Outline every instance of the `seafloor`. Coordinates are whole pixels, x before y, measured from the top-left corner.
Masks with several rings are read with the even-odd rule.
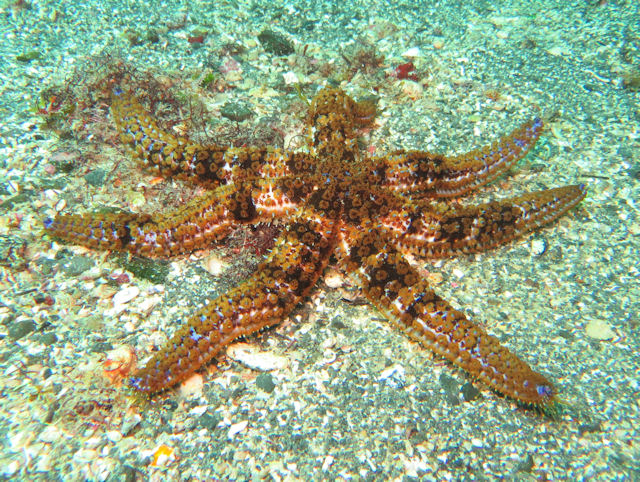
[[[509,1],[291,2],[245,1],[197,2],[68,2],[17,0],[0,9],[0,266],[0,477],[12,480],[350,480],[488,480],[498,478],[519,480],[640,479],[639,327],[638,247],[640,243],[639,183],[640,9],[638,1]],[[234,347],[215,370],[213,363],[186,385],[145,400],[133,396],[116,377],[136,355],[143,361],[196,307],[246,276],[276,229],[241,230],[223,246],[164,263],[140,261],[57,242],[43,233],[42,220],[58,211],[85,212],[108,206],[145,212],[174,208],[196,193],[191,187],[143,172],[117,142],[106,104],[96,91],[115,72],[136,72],[138,83],[168,87],[178,111],[162,113],[172,128],[240,144],[260,142],[293,148],[300,145],[305,102],[322,85],[333,82],[357,97],[375,94],[381,111],[375,128],[363,134],[363,147],[378,155],[402,148],[459,153],[488,143],[535,115],[546,121],[544,137],[528,157],[473,199],[480,201],[564,184],[586,183],[589,194],[577,209],[534,235],[493,252],[431,264],[415,259],[440,293],[555,383],[564,411],[554,419],[523,408],[480,385],[474,386],[466,375],[392,329],[333,265],[307,302],[279,326]]]

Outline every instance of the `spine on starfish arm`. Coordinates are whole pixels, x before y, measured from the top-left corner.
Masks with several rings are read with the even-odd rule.
[[[215,299],[193,316],[173,336],[150,360],[145,366],[132,376],[129,382],[131,387],[140,392],[153,393],[168,388],[185,379],[218,354],[227,345],[238,337],[247,336],[265,327],[280,322],[311,289],[324,269],[331,254],[336,236],[336,230],[332,221],[313,218],[309,216],[310,220],[293,223],[282,236],[266,262],[260,265],[253,276],[229,292]]]
[[[479,325],[473,323],[461,312],[453,308],[430,289],[428,284],[404,258],[400,253],[392,249],[389,242],[384,242],[384,235],[375,231],[349,237],[353,242],[348,246],[342,245],[338,253],[346,269],[361,287],[366,297],[395,325],[415,340],[464,370],[496,391],[522,403],[545,409],[553,404],[555,393],[553,385],[542,375],[536,372],[524,361],[500,344],[499,340],[485,332]]]

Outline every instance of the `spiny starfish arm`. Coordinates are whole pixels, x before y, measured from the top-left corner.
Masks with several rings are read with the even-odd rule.
[[[404,260],[402,254],[392,248],[382,234],[372,230],[362,231],[356,235],[352,233],[348,243],[340,243],[337,252],[345,268],[361,287],[364,294],[393,324],[415,340],[483,382],[496,391],[522,403],[535,405],[543,408],[552,403],[555,392],[553,385],[542,375],[532,370],[530,366],[502,345],[496,337],[488,334],[479,326],[473,323],[461,312],[453,308],[430,289],[427,283],[408,262]]]
[[[322,159],[334,159],[343,162],[350,162],[358,157],[358,148],[356,136],[356,128],[364,127],[372,123],[376,114],[376,106],[371,102],[365,101],[357,102],[340,89],[324,88],[315,97],[310,106],[306,121],[309,139],[309,144],[313,154]]]
[[[152,393],[162,390],[182,381],[214,357],[227,345],[238,337],[247,336],[263,328],[280,322],[307,294],[314,285],[324,269],[333,250],[336,233],[333,222],[310,215],[306,219],[291,223],[279,239],[270,256],[249,279],[227,293],[216,298],[190,318],[173,336],[166,345],[157,352],[144,367],[132,376],[129,384],[137,391]]]
[[[260,178],[277,178],[295,173],[308,172],[313,168],[314,159],[308,153],[286,153],[278,149],[267,147],[248,147],[236,148],[213,145],[204,145],[193,142],[187,138],[174,135],[159,127],[155,121],[144,109],[136,99],[123,93],[114,96],[111,109],[122,142],[131,147],[136,158],[144,165],[166,178],[187,180],[211,188],[224,184]]]
[[[422,151],[398,151],[386,157],[387,166],[384,175],[384,184],[397,192],[408,194],[414,198],[441,198],[462,196],[493,180],[506,171],[529,152],[540,136],[543,125],[541,119],[536,119],[523,125],[490,146],[451,158]]]
[[[297,203],[292,199],[296,194],[293,184],[280,181],[263,180],[250,183],[241,183],[237,186],[225,186],[205,195],[196,198],[177,209],[153,215],[128,213],[108,214],[58,214],[55,218],[44,220],[44,227],[52,235],[64,240],[92,248],[118,250],[125,250],[139,256],[160,257],[169,257],[209,247],[227,235],[233,226],[247,222],[269,222],[290,214],[297,209]]]
[[[573,185],[530,193],[512,198],[477,206],[455,207],[449,204],[422,202],[416,203],[411,209],[395,212],[380,221],[383,229],[393,237],[395,246],[402,251],[409,251],[428,258],[443,258],[465,253],[482,252],[507,243],[532,231],[556,219],[578,204],[586,194],[585,185]]]

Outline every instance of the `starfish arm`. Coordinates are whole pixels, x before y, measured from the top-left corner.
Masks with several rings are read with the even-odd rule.
[[[122,93],[114,96],[111,109],[122,142],[132,148],[135,156],[144,165],[154,170],[164,177],[195,182],[209,188],[214,188],[220,185],[261,178],[277,178],[297,172],[311,171],[314,161],[313,157],[304,153],[286,153],[278,149],[267,147],[244,147],[238,148],[199,144],[184,137],[176,136],[159,127],[153,118],[144,109],[136,99]]]
[[[384,184],[397,192],[408,194],[415,198],[441,198],[462,196],[495,179],[524,157],[534,145],[541,134],[543,125],[541,119],[536,119],[523,125],[507,136],[487,147],[458,156],[449,158],[436,154],[420,151],[398,151],[382,159],[387,166],[384,175]],[[374,159],[374,164],[379,163]]]
[[[364,294],[393,324],[415,340],[451,362],[500,393],[523,403],[544,407],[552,403],[555,391],[552,384],[543,376],[535,371],[525,362],[500,344],[499,340],[466,318],[463,313],[453,308],[430,289],[428,285],[400,254],[392,248],[382,234],[371,229],[351,236],[349,245],[342,243],[337,251],[343,265],[361,287]]]
[[[52,236],[92,248],[119,250],[125,250],[139,256],[149,256],[168,257],[191,252],[197,249],[205,248],[226,236],[233,226],[242,223],[270,222],[290,214],[297,209],[299,198],[305,193],[296,191],[295,180],[284,180],[278,181],[267,180],[243,183],[238,186],[223,186],[211,193],[198,197],[178,209],[153,215],[128,213],[108,214],[59,214],[53,219],[45,219],[44,224],[45,230]]]
[[[281,237],[267,261],[260,265],[254,275],[231,291],[215,299],[190,318],[186,324],[179,329],[165,346],[153,356],[149,362],[130,379],[130,384],[135,390],[152,393],[165,389],[185,379],[219,353],[221,349],[238,337],[247,336],[263,328],[280,322],[312,288],[325,267],[333,249],[335,234],[332,222],[308,216],[309,220],[292,223]]]
[[[586,194],[585,185],[575,185],[530,193],[521,196],[477,206],[455,207],[446,204],[421,202],[415,205],[412,212],[405,211],[395,212],[380,221],[383,227],[394,239],[397,248],[416,253],[428,258],[440,258],[453,256],[459,254],[485,251],[507,243],[553,221],[578,204]]]

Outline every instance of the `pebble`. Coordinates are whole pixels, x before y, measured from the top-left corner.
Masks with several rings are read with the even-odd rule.
[[[139,295],[140,291],[138,287],[134,286],[129,286],[119,291],[114,295],[112,299],[114,306],[123,305],[127,303],[132,300]]]
[[[107,439],[113,443],[118,443],[122,438],[122,433],[116,430],[111,430],[113,431],[107,431],[105,435]]]
[[[386,385],[392,388],[401,388],[405,385],[406,381],[406,373],[404,367],[401,365],[396,364],[383,370],[380,374],[379,380],[384,381]]]
[[[97,169],[87,173],[84,177],[85,181],[89,184],[95,187],[100,187],[104,184],[107,174],[106,170],[101,169]]]
[[[204,386],[204,377],[200,374],[196,373],[191,376],[182,382],[179,388],[180,395],[184,398],[191,398],[202,395],[202,391]]]
[[[133,415],[125,417],[122,424],[121,433],[125,437],[141,422],[142,418],[139,414],[133,414]]]
[[[541,238],[538,238],[531,241],[531,251],[533,255],[538,256],[539,256],[545,253],[547,249],[547,244],[545,240]]]
[[[288,359],[285,357],[278,356],[271,353],[259,351],[255,346],[245,343],[237,343],[228,347],[227,352],[227,356],[232,359],[239,362],[252,369],[262,371],[268,371],[285,368],[288,364]]]
[[[412,58],[418,57],[420,55],[420,51],[418,47],[413,47],[401,54],[403,57]]]
[[[202,265],[205,270],[209,273],[214,276],[218,276],[224,272],[228,265],[228,263],[224,262],[221,257],[214,253],[204,258]]]
[[[74,256],[70,259],[64,262],[61,267],[62,271],[67,275],[71,277],[74,277],[79,275],[90,269],[95,265],[95,261],[93,259],[83,256],[77,255],[79,256]]]
[[[439,50],[443,48],[444,46],[444,41],[439,39],[435,39],[437,40],[434,40],[433,45],[434,49]]]
[[[334,270],[331,270],[325,275],[324,280],[325,284],[330,288],[336,288],[340,287],[344,284],[344,280],[342,275],[338,271]]]
[[[73,456],[73,461],[77,463],[83,464],[84,463],[88,463],[96,459],[98,454],[96,450],[90,449],[81,449],[77,450]]]
[[[602,320],[592,320],[586,325],[585,329],[587,336],[593,339],[602,341],[606,340],[610,340],[617,336],[616,334],[606,322]]]
[[[262,390],[267,393],[272,393],[275,388],[275,384],[272,376],[268,373],[260,373],[256,378],[256,386]]]
[[[228,431],[228,438],[232,438],[237,434],[245,430],[248,424],[247,420],[234,424],[231,425]]]
[[[8,329],[8,334],[10,338],[14,340],[18,340],[24,337],[35,330],[37,325],[33,320],[22,320],[17,322],[12,323]]]
[[[412,100],[416,100],[422,97],[424,89],[423,89],[422,85],[416,82],[409,80],[402,80],[402,92],[408,97]]]

